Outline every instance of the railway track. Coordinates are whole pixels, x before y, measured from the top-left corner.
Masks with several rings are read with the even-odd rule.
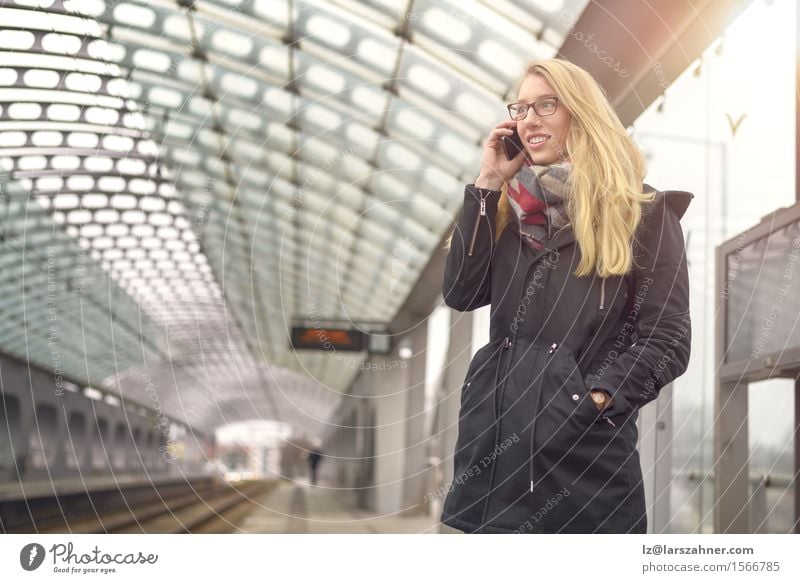
[[[170,534],[181,533],[222,533],[235,531],[237,525],[251,509],[255,499],[267,494],[276,485],[277,481],[251,481],[232,483],[214,481],[195,484],[187,482],[184,489],[171,489],[166,495],[156,492],[152,498],[131,502],[126,500],[124,491],[120,492],[119,501],[112,506],[106,506],[101,509],[94,508],[92,512],[71,513],[68,505],[61,503],[65,513],[60,519],[8,531],[45,534],[134,533]]]

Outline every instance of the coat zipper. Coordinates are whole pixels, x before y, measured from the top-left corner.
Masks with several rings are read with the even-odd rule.
[[[534,410],[531,417],[529,463],[530,492],[533,492],[534,476],[534,445],[535,423],[536,417],[540,408],[541,386],[544,376],[541,372],[542,368],[540,365],[533,369],[540,371],[540,375],[539,382],[535,383],[534,392]],[[542,287],[544,298],[546,301],[546,292],[551,269],[546,269],[544,280]],[[547,354],[549,363],[549,358],[558,346],[558,342],[554,342],[549,348]],[[523,285],[527,282],[533,264],[528,267]],[[539,359],[533,364],[538,365]],[[546,309],[546,305],[542,306]]]
[[[502,342],[500,348],[500,352],[498,355],[498,365],[495,373],[493,410],[495,414],[495,446],[496,448],[500,437],[500,416],[498,410],[498,395],[500,392],[498,385],[497,372],[500,367],[500,360],[504,350],[510,349],[513,344],[509,337],[505,337]],[[485,525],[492,491],[493,491],[496,468],[496,464],[493,463],[489,478],[489,486],[484,503],[482,514],[480,531],[483,531]],[[513,359],[510,356],[504,368],[502,380],[504,391],[508,369]]]
[[[605,308],[605,288],[606,278],[602,278],[601,285],[601,289],[599,309],[600,312],[603,312]],[[602,418],[613,427],[617,427],[606,414]]]
[[[539,399],[541,395],[541,390],[534,390],[534,397],[536,401],[535,408],[531,420],[529,474],[531,492],[533,491],[534,475],[534,463],[533,459],[534,443],[535,419],[539,409]],[[493,467],[490,477],[489,490],[485,500],[481,524],[485,525],[494,478],[494,473],[495,467]],[[534,261],[528,267],[522,285],[522,291],[520,294],[520,302],[524,297],[525,289],[531,270],[539,261]],[[503,342],[503,346],[510,348],[515,342],[519,329],[514,331],[510,340],[507,336]],[[547,353],[548,357],[553,355],[559,344],[555,341],[549,348]],[[546,290],[549,279],[550,268],[545,273],[545,280],[542,286],[542,290]],[[498,417],[495,438],[495,444],[499,440],[500,422]],[[539,380],[536,384],[537,388],[543,381],[544,374],[540,374]],[[506,372],[513,359],[513,353],[506,364]],[[541,369],[537,364],[539,360],[537,356],[537,360],[534,364],[534,370]],[[504,386],[507,381],[505,373],[502,381]],[[495,384],[495,390],[500,390],[496,383]],[[559,231],[569,226],[565,225]],[[473,243],[475,236],[473,233]],[[542,253],[543,258],[546,253]]]
[[[480,531],[484,532],[492,490],[493,490],[496,465],[493,465],[489,480],[489,490],[486,495],[482,514]],[[520,294],[520,303],[524,297],[526,285],[532,269],[538,261],[531,263],[527,268],[522,285],[522,290]],[[509,348],[514,345],[519,329],[513,332],[511,339],[507,337],[503,340],[503,345]],[[500,437],[500,421],[498,417],[496,421],[495,440],[495,447]],[[545,280],[542,289],[546,289],[550,269],[545,272]],[[513,360],[513,352],[506,364],[506,372]],[[531,421],[531,441],[533,435],[535,414]],[[505,375],[502,380],[503,386],[507,381]],[[532,465],[533,461],[531,456],[531,481],[532,479]],[[495,382],[495,390],[499,392],[499,388]],[[534,371],[538,368],[535,361],[534,366]],[[540,375],[540,381],[543,380],[543,375]],[[537,395],[541,393],[539,390]]]
[[[488,193],[481,195],[480,201],[479,214],[477,215],[472,235],[468,252],[468,256],[472,257],[478,232],[479,225],[481,221],[481,217],[486,215],[486,198],[488,195]]]

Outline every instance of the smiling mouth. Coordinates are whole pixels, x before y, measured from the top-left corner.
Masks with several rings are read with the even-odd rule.
[[[547,136],[539,136],[532,138],[528,139],[528,144],[533,145],[538,145],[546,141],[552,136],[549,135],[545,135]]]

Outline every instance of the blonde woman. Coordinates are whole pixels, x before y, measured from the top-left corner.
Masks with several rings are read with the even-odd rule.
[[[645,162],[596,82],[586,71],[566,61],[555,59],[529,63],[519,84],[516,101],[508,106],[510,118],[495,125],[486,139],[478,179],[465,189],[464,205],[450,242],[442,290],[446,304],[462,312],[491,304],[490,341],[474,355],[463,383],[453,477],[443,509],[442,522],[466,532],[513,533],[642,533],[648,530],[636,427],[639,408],[657,397],[660,389],[686,371],[690,353],[689,289],[683,233],[679,221],[694,195],[683,191],[659,191],[643,183]],[[524,150],[509,161],[501,142],[516,130]]]

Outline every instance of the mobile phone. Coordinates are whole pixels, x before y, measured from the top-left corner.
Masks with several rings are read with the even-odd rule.
[[[520,153],[524,152],[524,147],[516,128],[513,128],[513,132],[512,136],[501,136],[501,143],[503,147],[506,158],[510,161],[517,157]]]

